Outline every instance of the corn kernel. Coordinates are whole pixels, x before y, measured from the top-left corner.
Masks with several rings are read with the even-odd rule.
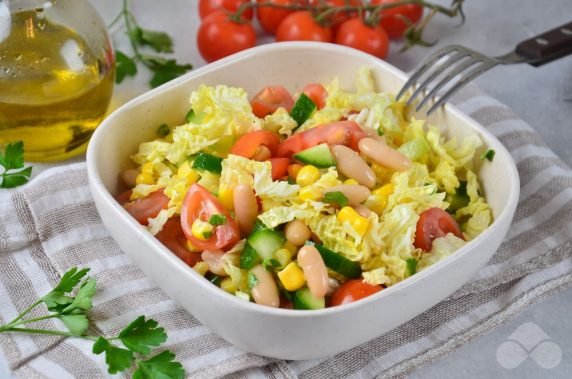
[[[359,217],[361,217],[352,207],[346,206],[339,211],[337,217],[340,222],[347,222],[351,224]]]
[[[218,193],[218,198],[219,200],[226,209],[230,211],[234,210],[234,205],[233,190],[231,189],[224,189]]]
[[[380,197],[375,195],[370,195],[363,204],[366,207],[376,214],[381,215],[383,212],[386,206],[386,202],[383,202],[383,199],[380,199]]]
[[[296,180],[297,184],[303,187],[308,186],[316,182],[320,177],[320,173],[319,169],[312,165],[307,165],[300,169],[297,175]]]
[[[291,262],[282,270],[278,272],[278,276],[281,282],[285,289],[289,291],[293,291],[299,289],[304,285],[305,281],[304,274],[302,270],[295,262]]]
[[[136,184],[145,184],[149,185],[154,184],[154,177],[151,175],[147,173],[142,173],[136,176]]]
[[[369,220],[363,216],[359,216],[352,224],[353,229],[362,237],[365,235],[369,227]]]
[[[186,161],[178,168],[177,173],[178,177],[182,178],[186,178],[186,182],[188,185],[192,184],[196,182],[200,179],[200,175],[194,170],[191,167],[190,162]]]
[[[348,179],[344,181],[343,184],[348,185],[359,185],[359,182],[354,179]]]
[[[280,262],[280,267],[283,268],[291,262],[292,258],[292,252],[286,248],[282,248],[278,250],[274,253],[274,258]]]
[[[151,175],[149,176],[153,176],[154,168],[154,164],[151,162],[145,162],[141,167],[141,173]]]
[[[380,208],[383,210],[387,205],[388,200],[389,196],[393,193],[394,189],[394,185],[390,183],[389,183],[373,191],[372,194],[375,196]]]
[[[194,270],[201,275],[204,276],[207,272],[209,268],[207,263],[202,261],[201,262],[197,262],[193,267]]]
[[[227,292],[231,294],[233,294],[238,290],[233,281],[230,277],[226,277],[228,278],[224,278],[220,283],[220,288]]]
[[[211,234],[212,234],[214,227],[210,223],[203,221],[199,219],[196,219],[193,223],[191,229],[191,234],[196,238],[201,240],[205,240],[209,239]]]
[[[289,242],[286,242],[284,246],[285,249],[289,250],[293,258],[297,253],[298,247],[295,245]]]
[[[312,187],[305,187],[301,189],[300,189],[298,197],[302,200],[306,201],[307,200],[317,201],[321,199],[323,195],[322,191],[318,188]]]

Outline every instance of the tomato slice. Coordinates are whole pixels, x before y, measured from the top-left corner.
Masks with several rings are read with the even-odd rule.
[[[371,285],[365,282],[361,279],[353,279],[345,282],[334,292],[330,300],[329,305],[334,306],[346,304],[356,301],[371,295],[380,291],[384,288],[379,285]]]
[[[181,210],[181,224],[183,232],[192,245],[202,250],[209,250],[222,249],[233,246],[239,239],[239,230],[238,225],[221,203],[210,192],[200,185],[195,183],[189,189],[185,197]],[[191,232],[192,223],[197,219],[207,222],[213,214],[222,214],[226,219],[226,223],[215,227],[214,231],[211,237],[205,240],[194,237]]]
[[[148,225],[148,219],[156,217],[162,209],[167,209],[170,198],[163,194],[163,189],[159,189],[142,198],[136,200],[132,202],[125,204],[124,207],[141,225]]]
[[[313,83],[306,86],[303,91],[316,105],[318,109],[322,109],[325,105],[327,94],[327,92],[323,85],[318,83]]]
[[[427,252],[431,251],[433,240],[440,237],[444,237],[447,233],[452,233],[459,238],[464,239],[459,226],[455,219],[447,212],[440,208],[430,208],[421,213],[420,217],[416,225],[416,232],[414,246]]]
[[[331,145],[345,145],[355,150],[358,150],[358,141],[367,136],[358,124],[352,121],[339,121],[328,124],[320,125],[303,132],[295,134],[282,142],[278,148],[277,155],[283,157],[288,157],[308,148],[324,143]]]
[[[276,111],[278,108],[282,107],[289,111],[295,103],[290,93],[281,85],[276,85],[274,86],[268,86],[264,88],[251,100],[251,104],[253,112],[257,117],[261,118]]]
[[[201,260],[201,254],[197,252],[192,252],[187,249],[187,240],[181,226],[180,217],[176,216],[171,218],[166,222],[161,231],[157,233],[156,238],[182,260],[191,267]]]
[[[124,205],[130,202],[130,198],[133,191],[131,189],[120,193],[115,196],[115,199],[119,204]]]
[[[280,143],[279,137],[275,134],[269,131],[263,130],[259,130],[245,134],[238,139],[232,147],[230,151],[231,154],[242,156],[251,159],[255,154],[258,148],[262,145],[266,146],[271,151],[272,155],[275,155]]]
[[[270,158],[269,160],[272,166],[272,178],[273,180],[277,180],[282,178],[288,174],[288,167],[290,163],[290,159],[288,158]]]

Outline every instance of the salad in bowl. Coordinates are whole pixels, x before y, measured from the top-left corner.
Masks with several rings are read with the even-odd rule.
[[[359,300],[413,276],[451,254],[484,231],[493,221],[492,212],[483,195],[475,172],[474,157],[483,144],[478,135],[447,139],[436,126],[408,117],[406,105],[389,94],[376,91],[370,69],[363,67],[357,73],[355,91],[346,91],[335,78],[329,83],[309,83],[294,95],[277,83],[271,83],[254,95],[238,87],[201,85],[191,93],[189,112],[180,125],[157,125],[157,139],[142,143],[131,159],[138,167],[125,170],[122,176],[128,189],[115,197],[131,215],[179,258],[221,289],[244,300],[271,307],[311,310],[337,306]]]

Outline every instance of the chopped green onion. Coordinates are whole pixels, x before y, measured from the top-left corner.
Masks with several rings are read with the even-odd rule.
[[[247,280],[248,284],[248,288],[251,289],[258,285],[259,281],[254,273],[250,272],[248,275]]]
[[[383,136],[384,134],[384,132],[382,128],[380,126],[379,128],[378,126],[377,131],[378,136]]]
[[[332,191],[334,192],[326,192],[322,200],[323,202],[331,204],[336,204],[342,207],[346,206],[349,202],[348,198],[341,192],[337,191]]]
[[[417,260],[413,258],[410,258],[406,260],[407,270],[410,276],[414,275],[417,271],[417,266],[418,262]]]
[[[208,222],[212,225],[214,226],[223,225],[226,223],[226,218],[224,215],[220,214],[213,214],[210,218]]]
[[[190,109],[186,115],[185,118],[186,123],[189,123],[193,121],[195,117],[195,113],[193,109]]]
[[[222,163],[223,159],[210,154],[204,153],[198,153],[193,162],[192,167],[193,168],[200,171],[208,171],[219,175],[222,171]]]
[[[161,137],[165,137],[170,134],[171,131],[168,125],[166,124],[161,124],[157,130],[157,135]]]
[[[482,160],[486,159],[490,161],[491,163],[493,160],[495,155],[495,151],[491,149],[488,150],[480,156],[481,161]]]
[[[203,237],[205,240],[210,238],[212,236],[213,232],[211,231],[206,231],[202,233]]]
[[[272,271],[275,268],[279,268],[282,266],[280,262],[277,259],[273,258],[270,258],[263,260],[262,264],[264,268],[268,271]]]
[[[298,126],[302,125],[307,119],[309,119],[312,114],[316,108],[316,104],[304,93],[302,93],[292,108],[290,112],[290,116],[297,122]]]

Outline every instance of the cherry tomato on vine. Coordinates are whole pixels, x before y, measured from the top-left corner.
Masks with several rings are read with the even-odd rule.
[[[283,86],[277,85],[272,86],[267,86],[254,96],[250,102],[253,112],[257,117],[262,118],[269,114],[273,113],[280,107],[284,108],[289,112],[294,104],[294,100],[288,91]]]
[[[440,208],[430,208],[421,213],[420,217],[416,225],[416,230],[414,246],[425,251],[431,251],[433,240],[440,237],[443,237],[450,232],[459,238],[464,239],[459,226],[455,219],[448,213]]]
[[[276,33],[276,42],[289,41],[308,41],[329,42],[333,42],[333,33],[331,27],[323,26],[317,23],[310,11],[296,11],[285,18],[280,24]]]
[[[360,0],[312,0],[310,4],[317,6],[321,4],[326,5],[332,7],[357,6],[363,5],[363,2]],[[336,31],[340,24],[341,24],[348,19],[357,16],[358,12],[356,11],[342,11],[334,13],[330,20],[335,31]]]
[[[347,281],[340,286],[333,294],[330,300],[330,306],[334,306],[346,304],[359,300],[376,293],[384,289],[379,285],[371,285],[365,282],[361,279],[353,279]]]
[[[325,105],[326,100],[327,96],[327,92],[323,85],[318,83],[308,84],[303,90],[303,91],[316,105],[318,109],[322,109]]]
[[[295,11],[292,10],[281,8],[265,6],[259,6],[257,9],[257,17],[262,28],[267,32],[271,34],[276,34],[278,27],[283,20],[289,15]],[[257,3],[270,3],[278,5],[294,5],[302,2],[298,0],[257,0]]]
[[[197,43],[200,54],[209,63],[230,55],[255,46],[256,42],[256,34],[250,22],[237,22],[230,19],[230,16],[222,11],[216,11],[207,16],[202,22],[199,28],[197,36]]]
[[[361,18],[354,18],[344,22],[340,26],[336,36],[335,43],[347,46],[366,52],[379,58],[383,59],[387,56],[389,48],[389,39],[386,33],[382,27],[378,25],[371,26],[367,25]]]
[[[199,14],[201,19],[203,19],[210,14],[216,11],[222,10],[226,10],[233,13],[237,11],[241,5],[251,2],[248,0],[199,0]],[[253,8],[251,7],[242,12],[242,16],[246,19],[252,19],[253,15]]]
[[[391,39],[398,39],[403,37],[405,30],[409,27],[410,23],[413,24],[417,23],[422,17],[423,13],[423,6],[416,4],[407,4],[383,10],[381,13],[382,18],[380,24],[385,30]],[[371,5],[376,5],[393,4],[402,0],[372,0]],[[404,18],[408,19],[409,21],[404,20]]]

